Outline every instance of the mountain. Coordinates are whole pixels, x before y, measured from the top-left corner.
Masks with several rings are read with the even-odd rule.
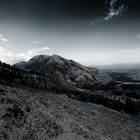
[[[82,65],[72,60],[68,60],[60,56],[56,55],[49,56],[47,55],[39,55],[32,58],[27,62],[21,62],[14,65],[14,67],[30,71],[34,71],[39,73],[47,77],[49,77],[58,81],[63,85],[73,86],[74,87],[84,89],[89,89],[103,86],[107,84],[111,81],[111,79],[108,75],[101,71],[95,68],[90,68]]]
[[[133,89],[133,87],[128,85],[124,86],[123,84],[121,85],[113,82],[110,77],[95,68],[93,69],[83,66],[71,60],[67,60],[59,56],[54,55],[56,56],[37,56],[33,58],[28,62],[24,63],[27,64],[24,66],[27,70],[23,70],[15,67],[16,66],[11,66],[4,63],[0,62],[0,85],[13,87],[20,88],[26,88],[31,90],[34,89],[38,89],[38,91],[43,91],[43,90],[47,92],[52,93],[62,94],[70,98],[78,100],[85,102],[100,104],[106,107],[119,111],[123,111],[132,115],[138,115],[140,111],[140,100],[139,92],[138,90],[134,91],[135,86]],[[72,80],[76,77],[82,75],[82,78],[78,81],[71,82],[67,81],[67,80],[72,72],[73,79]],[[93,80],[95,80],[93,84],[94,85],[90,85],[89,79],[86,77],[88,79],[83,79],[85,78],[82,74],[93,76]],[[37,63],[41,65],[39,70],[29,68],[27,69],[27,67],[31,66],[35,68],[38,67]],[[48,70],[45,66],[44,69],[42,67],[46,65],[44,64],[50,64],[48,68]],[[88,87],[83,87],[83,83],[84,85],[86,81],[87,86]],[[107,78],[109,79],[105,81],[105,83],[103,78]],[[126,89],[125,89],[126,86],[128,86],[130,87]],[[43,66],[42,63],[43,61],[45,61]],[[78,75],[80,70],[80,75]],[[76,69],[75,71],[72,69]],[[67,76],[66,78],[63,76]],[[89,89],[91,90],[87,90],[87,88]],[[18,65],[20,65],[19,62]],[[33,62],[35,61],[36,63]],[[33,64],[35,65],[30,65]],[[66,68],[67,65],[67,70]],[[35,70],[37,71],[32,71]]]

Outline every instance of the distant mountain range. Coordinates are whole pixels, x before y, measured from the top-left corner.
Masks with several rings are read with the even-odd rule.
[[[140,63],[126,63],[122,64],[117,64],[111,65],[97,66],[97,67],[101,69],[113,69],[116,70],[114,69],[123,70],[129,70],[133,69],[131,70],[136,69],[140,69]]]
[[[74,87],[82,89],[90,89],[94,87],[106,85],[107,83],[111,81],[111,79],[108,75],[101,71],[95,68],[90,68],[82,65],[72,60],[68,60],[57,55],[47,56],[49,55],[39,55],[32,58],[27,62],[20,62],[15,64],[14,67],[28,71],[34,71],[39,73],[47,77],[50,77],[61,84],[61,85],[65,85]]]

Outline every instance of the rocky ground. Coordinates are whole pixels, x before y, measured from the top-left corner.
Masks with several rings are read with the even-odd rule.
[[[29,88],[22,88],[12,87],[0,85],[0,140],[50,140],[48,139],[57,140],[140,140],[140,121],[139,117],[132,117],[124,113],[120,113],[116,111],[106,108],[100,105],[91,104],[78,101],[71,99],[64,95],[58,95],[51,93],[49,93],[43,90],[37,90]]]

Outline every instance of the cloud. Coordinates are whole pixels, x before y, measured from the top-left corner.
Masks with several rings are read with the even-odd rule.
[[[40,41],[35,41],[37,40],[31,42],[34,44],[38,44],[39,42]]]
[[[12,56],[12,52],[8,51],[8,50],[1,46],[0,47],[0,52],[1,56],[0,54],[1,59],[3,57],[11,57]]]
[[[118,16],[123,13],[126,9],[126,6],[123,4],[122,4],[118,7],[116,8],[115,6],[118,0],[111,0],[109,4],[109,8],[108,12],[105,17],[100,18],[93,21],[92,24],[93,26],[100,22],[107,21],[113,18],[114,17]]]
[[[8,42],[8,40],[9,39],[5,38],[3,34],[0,34],[0,41],[4,42]]]
[[[131,53],[135,54],[140,53],[140,48],[134,48],[132,49],[127,49],[121,50],[121,52],[126,53]]]
[[[0,47],[0,61],[4,61],[5,63],[5,61],[9,62],[14,56],[14,54],[10,51],[1,46]]]
[[[31,58],[36,55],[43,54],[47,54],[50,49],[49,47],[38,48],[36,49],[31,49],[24,53],[14,53],[11,51],[1,46],[0,47],[0,55],[1,53],[0,57],[0,61],[7,62],[5,63],[13,64],[20,61],[27,61]]]
[[[112,18],[121,14],[121,12],[122,14],[125,9],[125,7],[122,3],[122,5],[116,9],[112,8],[115,6],[112,6],[110,7],[109,12],[106,17],[105,17],[102,19],[106,21],[111,19],[112,19]]]
[[[50,50],[50,48],[48,47],[45,47],[37,49],[32,49],[28,51],[27,51],[26,55],[31,56],[37,55],[42,53],[46,53],[45,52]]]
[[[139,35],[138,33],[137,38],[140,39],[140,34]]]

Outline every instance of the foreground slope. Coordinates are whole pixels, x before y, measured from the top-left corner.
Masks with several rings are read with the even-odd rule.
[[[67,98],[66,96],[53,94],[43,90],[36,90],[29,88],[10,87],[8,86],[0,85],[0,139],[3,140],[55,140],[108,140],[136,140],[140,139],[140,119],[132,117],[128,115],[119,113],[110,109],[97,105],[85,103]]]

